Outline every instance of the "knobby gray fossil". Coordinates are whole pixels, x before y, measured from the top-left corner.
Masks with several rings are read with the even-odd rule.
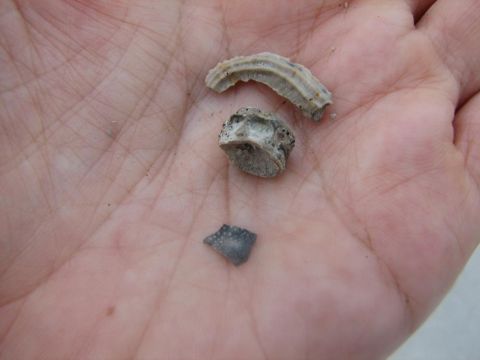
[[[262,177],[274,177],[283,171],[286,166],[286,162],[295,143],[294,133],[285,122],[273,114],[253,108],[242,108],[226,120],[219,135],[219,145],[227,154],[231,162],[245,172]]]
[[[246,56],[240,56],[218,63],[214,68],[209,71],[205,80],[206,85],[215,91],[220,93],[235,85],[238,81],[242,81],[246,82],[252,80],[262,83],[273,89],[276,93],[285,98],[295,105],[302,111],[304,115],[316,121],[320,120],[326,107],[332,103],[331,94],[307,68],[302,65],[290,62],[290,60],[279,55],[267,52]]]
[[[237,266],[247,261],[249,257],[252,248],[256,240],[257,235],[254,233],[242,228],[224,224],[217,232],[205,238],[203,242],[209,245],[235,265]]]

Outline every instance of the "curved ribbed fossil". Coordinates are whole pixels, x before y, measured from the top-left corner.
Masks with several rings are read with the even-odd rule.
[[[302,111],[304,115],[315,121],[319,121],[323,114],[327,105],[332,104],[331,93],[312,74],[308,69],[301,65],[290,62],[287,58],[272,53],[265,52],[248,56],[240,56],[221,62],[209,71],[205,80],[206,85],[213,90],[220,93],[235,85],[238,81],[242,81],[246,82],[250,80],[262,83],[268,86],[281,96],[285,98],[295,105]]]

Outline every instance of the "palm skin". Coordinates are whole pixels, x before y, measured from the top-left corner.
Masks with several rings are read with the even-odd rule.
[[[478,242],[480,199],[478,190],[480,149],[474,134],[479,131],[473,117],[478,109],[478,77],[471,75],[476,68],[458,50],[458,59],[442,55],[434,27],[448,1],[436,2],[425,17],[425,31],[416,30],[413,19],[435,1],[405,1],[319,2],[189,1],[183,3],[165,0],[153,2],[1,2],[0,28],[2,35],[0,163],[1,212],[0,349],[1,358],[166,359],[382,359],[414,331],[446,292]],[[263,86],[247,84],[221,95],[213,94],[202,83],[208,69],[220,59],[269,50],[306,65],[333,91],[335,103],[320,124],[309,121]],[[243,105],[278,111],[295,128],[297,143],[283,176],[267,180],[246,175],[231,166],[215,142],[223,120]],[[250,261],[236,269],[200,241],[225,223],[246,227],[259,235]],[[466,1],[471,8],[478,9],[478,2]]]

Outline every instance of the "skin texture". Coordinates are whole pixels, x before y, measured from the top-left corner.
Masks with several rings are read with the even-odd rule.
[[[360,1],[172,1],[0,1],[0,359],[382,359],[407,338],[434,308],[457,276],[480,239],[480,95],[479,1],[422,0]],[[206,72],[221,59],[262,51],[279,53],[307,66],[333,92],[336,117],[314,124],[260,84],[245,84],[219,96],[203,84]],[[242,106],[256,106],[289,119],[298,140],[287,170],[281,177],[265,180],[246,175],[231,166],[216,141],[223,120]],[[236,269],[201,242],[203,238],[225,223],[238,225],[259,234],[249,261]]]

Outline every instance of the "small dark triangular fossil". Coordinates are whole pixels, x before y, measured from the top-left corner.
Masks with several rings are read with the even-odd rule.
[[[235,265],[240,265],[248,260],[252,247],[256,240],[257,235],[254,233],[242,228],[224,224],[217,232],[205,238],[203,242],[211,246]]]

